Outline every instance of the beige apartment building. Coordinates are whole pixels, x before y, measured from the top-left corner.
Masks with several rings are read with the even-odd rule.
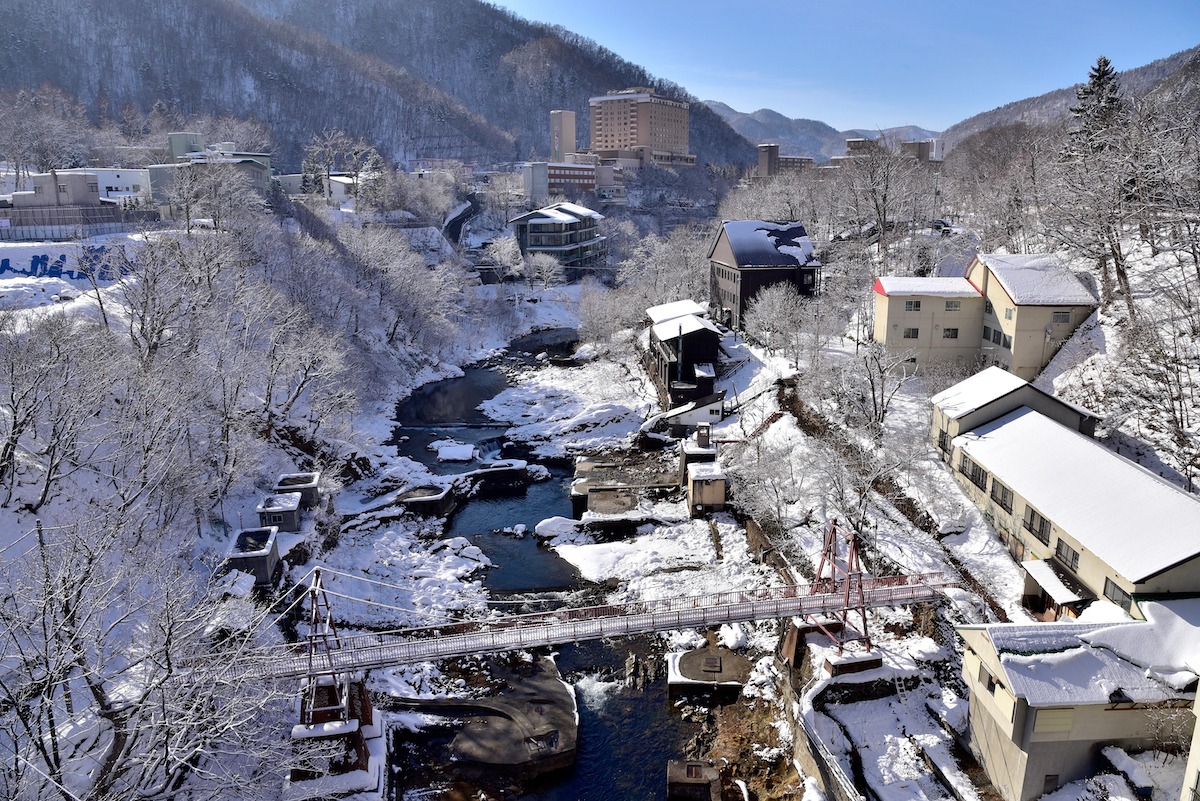
[[[1107,767],[1101,749],[1115,746],[1133,752],[1187,742],[1193,723],[1185,712],[1193,702],[1182,678],[1196,679],[1188,657],[1200,644],[1200,634],[1194,624],[1195,600],[1147,604],[1147,622],[967,625],[957,629],[964,644],[962,676],[969,691],[969,743],[992,783],[1006,801],[1030,801],[1071,781],[1094,775]],[[1192,801],[1195,778],[1184,786],[1182,798]],[[1189,776],[1195,776],[1195,760],[1189,760]]]
[[[589,151],[604,158],[637,158],[642,166],[650,164],[662,166],[694,165],[695,155],[689,153],[689,104],[659,95],[648,88],[631,88],[589,98],[591,144]]]
[[[1087,319],[1098,305],[1095,295],[1054,256],[1047,254],[993,254],[978,254],[967,268],[966,278],[984,298],[982,354],[986,363],[1000,366],[1027,380],[1032,380],[1049,362],[1079,325]]]
[[[965,278],[943,277],[918,278],[893,276],[879,278],[874,286],[875,300],[874,340],[909,353],[910,360],[919,365],[936,359],[963,358],[1001,367],[1024,379],[1032,381],[1098,305],[1095,295],[1055,256],[1048,254],[1017,255],[999,254],[977,254],[967,268]],[[930,317],[929,310],[948,310],[957,300],[961,314],[955,322]]]
[[[983,320],[983,297],[965,278],[931,278],[886,276],[878,279],[874,285],[875,305],[873,339],[895,353],[909,353],[908,362],[920,365],[933,361],[955,361],[972,362],[978,359]]]
[[[551,130],[551,162],[565,162],[567,154],[573,154],[576,150],[576,115],[574,111],[564,110],[552,110],[550,114]]]
[[[1091,413],[1041,392],[1018,377],[992,367],[932,397],[933,434],[940,455],[953,466],[955,479],[985,516],[1026,574],[1022,603],[1042,621],[1075,617],[1095,599],[1105,598],[1139,618],[1141,599],[1200,593],[1200,498],[1175,486],[1145,468],[1118,455],[1089,437],[1097,422]]]

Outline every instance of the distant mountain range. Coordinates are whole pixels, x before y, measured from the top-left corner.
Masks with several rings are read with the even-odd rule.
[[[941,138],[947,151],[968,136],[995,126],[1023,122],[1033,125],[1046,124],[1065,117],[1076,100],[1076,86],[1056,90],[1036,97],[1019,100],[963,120],[940,133],[915,126],[906,126],[882,130],[856,129],[840,131],[818,120],[792,119],[770,109],[761,109],[752,113],[740,112],[719,101],[704,101],[706,105],[722,117],[736,131],[752,143],[779,143],[782,154],[810,156],[821,162],[845,153],[845,139],[856,137],[875,138],[882,134],[893,140],[902,141]],[[1181,102],[1197,103],[1200,96],[1200,46],[1121,73],[1119,79],[1125,92],[1133,98],[1154,92],[1170,93]]]
[[[820,163],[845,153],[845,141],[849,138],[878,138],[881,134],[891,139],[902,141],[917,139],[936,138],[939,133],[915,126],[906,126],[881,130],[855,129],[842,132],[823,122],[806,119],[792,119],[770,109],[761,109],[752,113],[742,113],[719,101],[708,100],[703,103],[718,114],[736,131],[752,143],[775,143],[780,145],[781,155],[811,156]]]
[[[1067,115],[1071,106],[1076,103],[1076,86],[1055,90],[1035,97],[1013,102],[992,110],[975,115],[948,128],[941,136],[947,151],[971,134],[1000,125],[1023,122],[1032,125],[1048,124]],[[1122,89],[1128,96],[1137,97],[1156,92],[1170,92],[1182,97],[1196,98],[1197,76],[1200,71],[1200,45],[1146,65],[1121,72],[1118,76]]]

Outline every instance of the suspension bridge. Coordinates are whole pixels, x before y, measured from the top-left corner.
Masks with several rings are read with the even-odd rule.
[[[282,678],[321,674],[335,674],[463,656],[508,651],[687,628],[707,628],[729,623],[797,617],[816,619],[844,616],[847,610],[933,601],[941,596],[940,590],[956,583],[944,573],[929,573],[886,577],[850,576],[838,581],[828,578],[809,585],[794,585],[612,605],[582,607],[378,633],[338,636],[327,614],[314,614],[315,632],[307,643],[256,650],[238,660],[263,677]],[[319,577],[313,595],[313,609],[321,610]]]

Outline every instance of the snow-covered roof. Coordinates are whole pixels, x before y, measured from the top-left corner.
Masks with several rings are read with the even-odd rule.
[[[571,215],[552,208],[544,208],[536,211],[533,216],[518,218],[530,223],[569,223],[576,222],[577,218]]]
[[[297,491],[293,492],[279,493],[265,496],[261,502],[256,506],[256,512],[260,513],[265,512],[272,512],[295,511],[299,509],[301,498],[301,493]]]
[[[604,219],[604,215],[600,213],[580,205],[568,202],[561,202],[553,205],[551,208],[556,208],[578,217],[588,217],[599,220]]]
[[[687,470],[689,480],[719,480],[726,479],[726,474],[716,462],[696,462],[688,465]]]
[[[720,335],[720,329],[709,320],[690,314],[670,319],[652,326],[653,335],[661,342],[702,330],[708,330]]]
[[[1015,303],[1022,305],[1095,305],[1097,301],[1092,292],[1053,254],[989,254],[981,253],[976,256],[991,272]]]
[[[657,324],[680,316],[689,315],[703,316],[706,312],[706,308],[692,299],[685,299],[646,308],[646,314],[653,324]]]
[[[957,419],[987,404],[1012,392],[1028,383],[1016,375],[996,366],[991,366],[952,386],[931,398],[931,403],[940,409],[949,419]]]
[[[1128,580],[1139,583],[1169,568],[1200,555],[1200,500],[1090,439],[1024,406],[998,419],[955,438],[952,443],[1034,506],[1040,513]]]
[[[757,220],[724,221],[723,227],[731,249],[739,266],[786,266],[819,265],[813,245],[801,223],[797,222],[776,223]]]
[[[1005,671],[1006,683],[1014,694],[1035,707],[1115,703],[1119,699],[1137,702],[1151,702],[1176,698],[1196,680],[1200,656],[1200,599],[1142,603],[1147,620],[1111,623],[998,624],[984,627]]]
[[[669,419],[686,413],[696,409],[712,405],[723,403],[726,392],[723,390],[710,395],[695,399],[679,406],[662,413],[660,419]]]
[[[1054,568],[1053,563],[1049,560],[1036,559],[1021,562],[1021,566],[1057,604],[1068,604],[1078,602],[1095,596],[1090,594],[1086,595],[1081,594],[1078,590],[1069,586]]]
[[[582,206],[568,202],[560,202],[516,216],[510,223],[520,222],[533,223],[573,223],[585,218],[600,220],[604,219],[604,215]]]
[[[952,298],[965,297],[980,297],[980,293],[969,281],[961,277],[920,277],[898,276],[881,276],[877,280],[874,290],[878,293],[886,296],[901,295],[915,295],[936,296]]]

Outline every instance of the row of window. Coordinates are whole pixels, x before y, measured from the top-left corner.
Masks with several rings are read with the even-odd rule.
[[[922,309],[922,300],[905,300],[905,312],[917,312]],[[956,312],[961,310],[961,300],[945,300],[944,310],[948,312]]]
[[[947,327],[942,330],[942,339],[957,339],[959,336],[959,329],[956,327]],[[903,339],[919,339],[919,328],[915,327],[907,327],[903,329]]]
[[[999,329],[993,329],[986,325],[983,328],[983,342],[998,345],[1008,350],[1012,350],[1012,339],[1009,335],[1005,334]]]
[[[1043,515],[1027,503],[1021,526],[1043,544],[1050,545],[1051,524]],[[1055,557],[1064,566],[1072,572],[1078,573],[1080,552],[1060,537],[1055,544]],[[973,484],[982,490],[987,488],[988,474],[965,454],[961,454],[959,469]],[[1013,491],[993,477],[991,481],[990,496],[993,502],[1006,512],[1011,513],[1014,505]],[[1105,578],[1104,596],[1126,611],[1131,609],[1133,597],[1109,578]],[[1005,533],[1005,540],[1016,558],[1024,558],[1024,549],[1015,538],[1010,538]],[[939,432],[939,448],[948,449],[949,439],[946,432]]]

